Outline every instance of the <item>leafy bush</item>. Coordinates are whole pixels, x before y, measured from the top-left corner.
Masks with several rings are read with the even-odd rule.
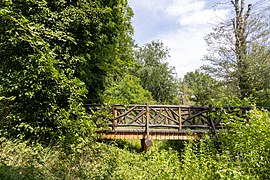
[[[189,143],[185,148],[183,158],[183,173],[187,179],[197,179],[194,177],[201,177],[198,179],[269,179],[270,173],[270,146],[269,148],[270,140],[270,134],[269,129],[270,121],[268,112],[262,112],[255,109],[250,111],[248,116],[249,122],[243,120],[239,121],[239,119],[228,113],[228,121],[226,124],[228,132],[219,133],[221,143],[218,147],[212,139],[206,138],[200,141],[200,144]]]
[[[248,175],[255,178],[262,179],[269,179],[270,177],[270,140],[270,131],[269,127],[270,123],[269,112],[261,112],[255,108],[249,112],[249,122],[237,121],[239,122],[228,122],[228,125],[232,128],[226,133],[221,136],[223,144],[222,145],[223,155],[230,159],[231,163],[235,169],[238,168],[240,173]]]
[[[105,90],[104,95],[104,101],[108,103],[115,104],[142,104],[149,103],[153,102],[151,94],[149,91],[144,89],[140,84],[140,79],[132,75],[126,75],[118,82],[114,82],[115,84]]]

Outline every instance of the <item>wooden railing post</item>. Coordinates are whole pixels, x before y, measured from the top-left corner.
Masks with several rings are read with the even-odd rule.
[[[149,139],[150,136],[149,131],[149,127],[150,113],[149,106],[147,102],[146,107],[146,130],[145,128],[146,132],[146,139]]]
[[[179,132],[182,128],[182,120],[181,111],[181,107],[179,107],[178,110],[178,114],[179,128]]]
[[[190,118],[190,125],[196,125],[195,121],[195,117],[194,116],[191,120]],[[193,116],[191,114],[191,107],[188,107],[188,117],[189,117]]]
[[[144,124],[144,115],[142,115],[142,124]],[[144,129],[143,125],[141,128]],[[144,110],[142,107],[142,112]]]
[[[112,109],[114,117],[112,124],[112,130],[115,131],[116,130],[117,122],[117,108],[116,110],[115,105]]]
[[[150,138],[149,126],[150,116],[150,111],[149,106],[150,105],[146,104],[146,116],[145,131],[146,133],[144,139],[141,139],[141,144],[144,151],[146,152],[151,145],[152,147],[152,140]]]
[[[212,112],[213,114],[213,110],[212,106],[209,106],[209,115],[208,116],[210,124],[214,134],[218,141],[219,143],[220,141],[216,128],[212,117],[210,116],[213,116]]]

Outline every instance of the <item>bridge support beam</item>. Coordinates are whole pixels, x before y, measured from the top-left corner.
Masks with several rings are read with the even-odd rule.
[[[151,139],[141,139],[141,146],[143,151],[146,152],[147,152],[147,151],[152,145],[153,144]]]

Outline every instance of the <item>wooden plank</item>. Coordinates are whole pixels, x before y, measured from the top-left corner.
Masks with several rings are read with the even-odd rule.
[[[179,132],[182,128],[182,120],[181,109],[179,106],[178,110],[178,114],[179,128]]]
[[[150,133],[152,134],[149,136],[150,139],[167,140],[192,140],[197,139],[200,137],[196,134],[191,134],[191,135],[186,133],[182,134],[176,134],[174,131],[173,133],[167,132],[158,132],[154,133]],[[145,137],[143,133],[135,132],[131,133],[131,132],[124,133],[126,132],[123,132],[119,133],[106,133],[102,134],[100,138],[103,139],[146,139],[147,137]]]
[[[118,124],[114,127],[145,127],[145,125],[143,124]]]
[[[149,115],[150,111],[149,113],[149,107],[147,103],[146,105],[146,129],[145,127],[146,131],[146,139],[149,139],[149,135],[150,137],[149,132],[149,128],[150,114]]]
[[[112,128],[112,130],[115,130],[117,128],[115,127],[117,124],[117,120],[119,120],[115,117],[117,117],[117,110],[113,108],[113,111],[114,117],[112,125],[113,125]]]

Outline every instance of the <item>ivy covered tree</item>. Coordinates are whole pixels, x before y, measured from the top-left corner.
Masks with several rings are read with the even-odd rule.
[[[120,71],[120,67],[126,67],[133,63],[130,58],[132,41],[130,35],[132,31],[130,20],[132,13],[125,0],[119,1],[91,1],[83,0],[77,1],[61,0],[57,1],[35,0],[25,1],[21,0],[15,1],[9,0],[0,2],[0,52],[1,56],[0,67],[0,93],[1,101],[1,120],[0,124],[1,134],[14,137],[20,136],[26,139],[37,139],[47,142],[54,140],[73,142],[88,138],[93,135],[93,125],[83,107],[83,103],[86,98],[89,103],[99,101],[100,93],[104,88],[104,83],[107,76]]]

